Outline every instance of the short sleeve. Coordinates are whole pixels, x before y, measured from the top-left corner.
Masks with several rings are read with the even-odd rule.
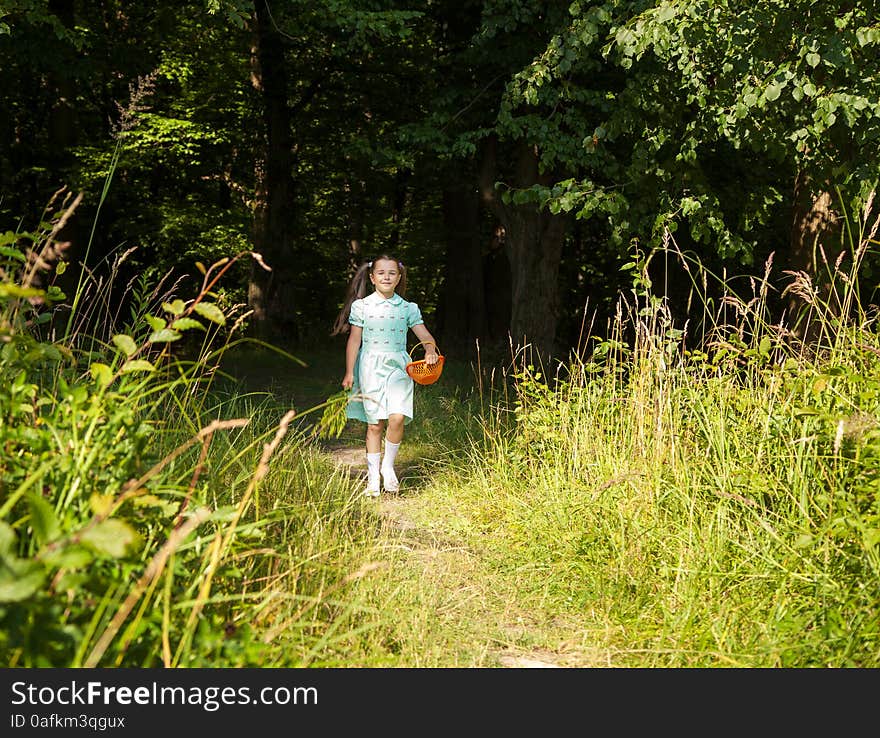
[[[351,306],[348,322],[352,325],[360,327],[364,327],[364,309],[362,300],[358,299],[353,302]]]
[[[416,303],[412,302],[408,304],[407,324],[408,328],[424,323],[419,307]]]

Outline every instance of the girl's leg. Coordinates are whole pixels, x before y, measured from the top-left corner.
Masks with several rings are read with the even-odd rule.
[[[391,414],[388,419],[387,430],[385,437],[385,451],[381,466],[381,472],[386,492],[399,492],[399,482],[394,468],[394,464],[404,433],[404,416],[400,414]]]
[[[377,453],[381,452],[381,446],[382,436],[385,425],[385,420],[379,420],[376,424],[367,424],[366,439],[366,453]]]
[[[404,432],[404,414],[391,414],[388,419],[387,423],[386,442],[390,440],[393,443],[399,445],[403,438]]]
[[[384,429],[384,421],[379,420],[376,424],[367,424],[366,441],[366,453],[368,472],[367,486],[365,490],[364,494],[371,496],[378,496],[380,493],[380,471],[381,445],[382,433]]]

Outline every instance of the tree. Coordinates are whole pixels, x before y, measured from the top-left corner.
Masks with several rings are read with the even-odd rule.
[[[404,97],[388,93],[399,86],[388,82],[401,76],[397,64],[406,64],[411,20],[419,15],[392,2],[365,3],[330,0],[316,5],[309,2],[255,3],[254,23],[260,72],[254,75],[263,100],[265,153],[258,169],[254,241],[274,271],[268,275],[255,268],[249,286],[249,301],[264,336],[291,340],[305,337],[308,327],[302,324],[315,319],[315,274],[321,270],[331,274],[321,285],[331,294],[351,266],[360,256],[372,224],[370,211],[379,200],[386,203],[383,245],[389,249],[400,236],[401,221],[407,200],[405,171],[387,143],[392,106],[405,110]],[[310,224],[326,220],[329,213],[333,222],[323,234]],[[312,210],[314,202],[320,203],[320,214]],[[341,299],[345,289],[336,289]]]
[[[32,3],[27,12],[7,16],[11,33],[0,37],[0,99],[11,115],[3,121],[10,133],[0,151],[5,222],[39,213],[49,194],[62,185],[84,193],[84,202],[74,218],[70,258],[94,270],[114,253],[136,247],[127,260],[123,283],[135,275],[157,278],[174,268],[193,272],[196,260],[211,261],[239,250],[249,222],[247,204],[253,171],[242,172],[241,161],[253,161],[252,148],[244,134],[252,106],[248,98],[246,57],[230,53],[234,45],[243,46],[226,26],[204,12],[204,2],[139,5],[110,0],[86,2]],[[61,85],[66,89],[64,106],[55,103]],[[53,43],[46,44],[47,33],[55,35]]]
[[[566,11],[561,5],[510,0],[436,4],[432,18],[436,28],[437,70],[425,104],[426,114],[423,122],[408,129],[409,139],[433,154],[440,167],[455,177],[467,176],[465,183],[451,185],[480,194],[483,209],[490,217],[477,216],[475,223],[489,222],[485,238],[470,241],[472,249],[488,243],[496,223],[506,232],[504,242],[510,268],[510,335],[517,344],[529,343],[536,352],[545,356],[554,351],[558,300],[557,274],[565,232],[566,217],[541,210],[533,200],[502,198],[503,190],[555,182],[561,175],[557,166],[544,167],[543,138],[515,106],[507,107],[506,86],[544,47]],[[472,333],[485,323],[481,318],[471,327],[462,320],[444,327],[444,332]],[[483,301],[476,291],[484,280],[473,280],[473,293],[466,297],[470,306]],[[471,212],[462,201],[459,219]],[[448,293],[447,305],[464,295]],[[473,255],[463,263],[476,264]]]
[[[263,119],[263,141],[255,164],[254,247],[272,267],[269,273],[258,265],[252,268],[248,288],[248,304],[252,310],[255,333],[265,339],[273,339],[296,330],[295,307],[292,303],[290,286],[295,280],[295,266],[298,255],[292,230],[297,216],[294,200],[294,151],[287,64],[283,37],[266,3],[257,2],[254,22],[256,54],[252,80],[262,99]]]
[[[675,230],[679,221],[687,223],[690,242],[704,245],[710,254],[747,264],[769,248],[761,238],[790,238],[789,246],[813,245],[804,235],[805,214],[838,188],[845,198],[837,206],[857,210],[877,182],[880,145],[880,32],[877,2],[816,4],[807,0],[770,0],[761,4],[734,0],[687,0],[672,2],[574,2],[569,22],[518,80],[513,94],[519,102],[544,110],[557,95],[571,105],[579,102],[599,115],[581,131],[582,147],[560,147],[561,156],[576,175],[562,186],[534,188],[530,195],[555,211],[574,213],[579,218],[608,217],[621,245],[636,236],[648,245],[660,243],[665,229]],[[804,257],[784,244],[790,264],[805,266]],[[600,70],[598,85],[591,75]]]

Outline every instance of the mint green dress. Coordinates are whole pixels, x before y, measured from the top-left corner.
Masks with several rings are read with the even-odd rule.
[[[418,304],[406,301],[396,293],[386,300],[377,291],[369,295],[353,302],[350,310],[349,323],[362,328],[362,341],[354,369],[354,381],[346,412],[346,417],[373,424],[394,414],[402,414],[406,425],[413,419],[413,380],[405,373],[405,366],[412,359],[405,348],[409,329],[424,322]]]

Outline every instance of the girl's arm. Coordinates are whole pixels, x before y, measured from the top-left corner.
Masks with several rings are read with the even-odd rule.
[[[425,350],[425,358],[426,364],[431,365],[435,364],[438,360],[436,348],[436,341],[424,324],[419,324],[412,327],[413,332],[419,340],[426,343]]]
[[[345,375],[342,381],[342,385],[344,389],[349,390],[352,388],[354,380],[354,368],[358,353],[360,349],[362,336],[362,327],[353,325],[350,325],[350,332],[346,346],[346,366]]]

